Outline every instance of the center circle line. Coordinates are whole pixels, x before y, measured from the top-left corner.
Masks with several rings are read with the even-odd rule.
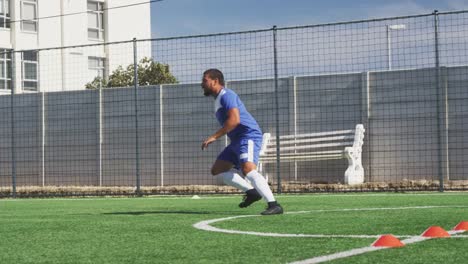
[[[201,230],[213,232],[218,232],[230,234],[238,234],[262,236],[273,237],[296,237],[301,238],[305,237],[316,238],[378,238],[382,235],[359,235],[337,234],[293,234],[279,233],[263,232],[247,231],[224,229],[211,226],[211,224],[229,220],[251,217],[267,217],[269,216],[253,215],[240,215],[236,216],[206,220],[198,222],[192,225],[195,228]],[[333,212],[360,211],[396,210],[426,209],[443,208],[467,208],[468,206],[453,205],[451,206],[422,206],[400,207],[363,208],[356,208],[334,209],[325,209],[306,211],[287,212],[284,214],[301,214],[310,213]],[[394,235],[399,238],[403,238],[414,237],[414,235]]]

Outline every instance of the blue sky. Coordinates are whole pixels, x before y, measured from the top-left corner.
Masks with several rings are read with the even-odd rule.
[[[468,10],[468,0],[345,0],[329,0],[325,1],[301,0],[165,0],[151,4],[152,28],[152,37],[166,37],[203,34],[269,28],[275,25],[279,27],[301,25],[315,24],[344,21],[399,16],[430,13],[436,9],[440,11]]]
[[[434,16],[424,16],[389,20],[318,27],[310,27],[292,30],[281,30],[277,31],[278,71],[280,76],[293,76],[327,74],[405,69],[426,68],[435,67]],[[152,30],[154,38],[172,37],[263,29],[269,29],[274,25],[280,27],[320,24],[347,21],[429,14],[436,9],[440,12],[463,10],[468,10],[468,0],[372,0],[328,0],[324,1],[286,0],[166,0],[152,4]],[[228,74],[231,80],[269,78],[273,76],[273,56],[272,31],[247,34],[241,34],[192,38],[181,38],[152,42],[153,57],[158,61],[170,65],[172,71],[181,83],[197,83],[204,69],[215,67]],[[439,16],[439,37],[440,63],[444,66],[468,65],[468,13],[462,14]],[[394,30],[387,34],[387,27],[391,24],[405,25],[404,30]]]

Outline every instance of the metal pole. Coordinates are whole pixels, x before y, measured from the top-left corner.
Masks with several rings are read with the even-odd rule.
[[[41,169],[42,183],[42,187],[45,187],[45,156],[46,132],[46,121],[45,110],[46,112],[45,105],[45,93],[43,90],[41,93]]]
[[[363,104],[364,119],[361,119],[365,125],[366,132],[367,142],[369,142],[368,147],[368,153],[367,157],[368,157],[366,164],[368,165],[367,170],[367,177],[369,182],[372,182],[372,156],[373,152],[372,129],[372,106],[370,86],[370,72],[368,71],[363,74],[363,84],[364,86],[362,90],[363,97],[362,106]]]
[[[277,180],[277,193],[281,193],[282,189],[281,188],[281,177],[280,168],[281,170],[280,163],[280,137],[279,114],[279,100],[278,77],[278,73],[277,50],[277,27],[273,25],[272,31],[273,29],[274,62],[274,69],[275,91],[275,103],[276,107],[275,111],[276,115],[276,151],[277,155],[276,158]]]
[[[99,182],[99,186],[102,187],[103,180],[102,167],[103,169],[102,158],[102,153],[103,137],[103,100],[102,81],[99,82],[98,99],[98,168]]]
[[[141,197],[141,191],[140,186],[141,188],[140,168],[139,145],[139,135],[138,130],[139,132],[138,115],[138,74],[137,69],[138,71],[137,45],[136,38],[133,38],[134,63],[134,95],[135,117],[135,141],[136,147],[135,145],[136,157],[136,194]]]
[[[15,132],[15,126],[14,107],[15,85],[16,78],[15,73],[16,67],[15,58],[15,54],[14,50],[11,50],[11,80],[12,78],[11,85],[10,107],[11,123],[11,144],[12,166],[12,198],[16,198],[17,193],[16,192],[16,187],[17,171],[16,165]]]
[[[164,186],[164,117],[163,98],[163,85],[159,85],[160,90],[159,88],[160,94],[159,92],[160,116],[160,168],[161,186]]]
[[[444,129],[444,141],[445,145],[444,150],[445,154],[444,159],[445,157],[445,175],[444,179],[447,181],[450,181],[450,164],[449,141],[449,102],[448,87],[448,83],[447,68],[445,67],[441,67],[441,83],[442,85],[441,89],[443,89],[444,93],[444,112],[445,110],[444,121],[445,124]]]
[[[439,94],[440,94],[440,71],[439,48],[439,38],[438,34],[439,28],[439,22],[438,11],[434,10],[433,14],[434,14],[434,31],[435,37],[434,35],[435,41],[435,59],[436,79],[437,101],[437,120],[438,142],[438,152],[439,164],[438,168],[439,180],[439,191],[442,192],[444,191],[444,181],[442,165],[442,147],[440,127],[440,98]]]
[[[294,125],[294,146],[295,148],[294,153],[297,154],[297,150],[296,147],[297,147],[296,143],[297,137],[296,139],[297,133],[297,81],[296,76],[293,76],[293,101],[294,107],[293,105],[294,119],[293,118]],[[298,177],[298,165],[296,160],[294,163],[294,180],[297,181]]]
[[[388,69],[391,70],[392,68],[392,63],[391,56],[392,58],[391,49],[391,36],[390,27],[388,24],[386,27],[387,42],[387,46],[388,62]]]

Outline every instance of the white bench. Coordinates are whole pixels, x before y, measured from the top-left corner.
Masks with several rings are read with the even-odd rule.
[[[364,182],[364,170],[362,164],[362,148],[365,130],[363,124],[358,124],[355,129],[349,130],[334,131],[315,133],[288,135],[280,135],[280,162],[314,161],[320,160],[347,159],[349,164],[344,174],[344,184],[359,184]],[[276,163],[277,159],[276,154],[276,137],[272,137],[270,133],[263,133],[263,139],[262,148],[260,152],[259,168],[262,172],[265,164],[270,163]]]

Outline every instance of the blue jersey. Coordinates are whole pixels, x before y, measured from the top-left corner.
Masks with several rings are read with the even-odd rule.
[[[247,110],[237,94],[233,91],[227,88],[223,88],[220,92],[216,98],[215,103],[215,111],[216,117],[220,125],[223,126],[228,116],[227,114],[230,109],[235,108],[239,109],[240,119],[240,123],[237,127],[227,134],[229,138],[233,141],[241,138],[250,137],[262,137],[262,132],[257,122]]]

